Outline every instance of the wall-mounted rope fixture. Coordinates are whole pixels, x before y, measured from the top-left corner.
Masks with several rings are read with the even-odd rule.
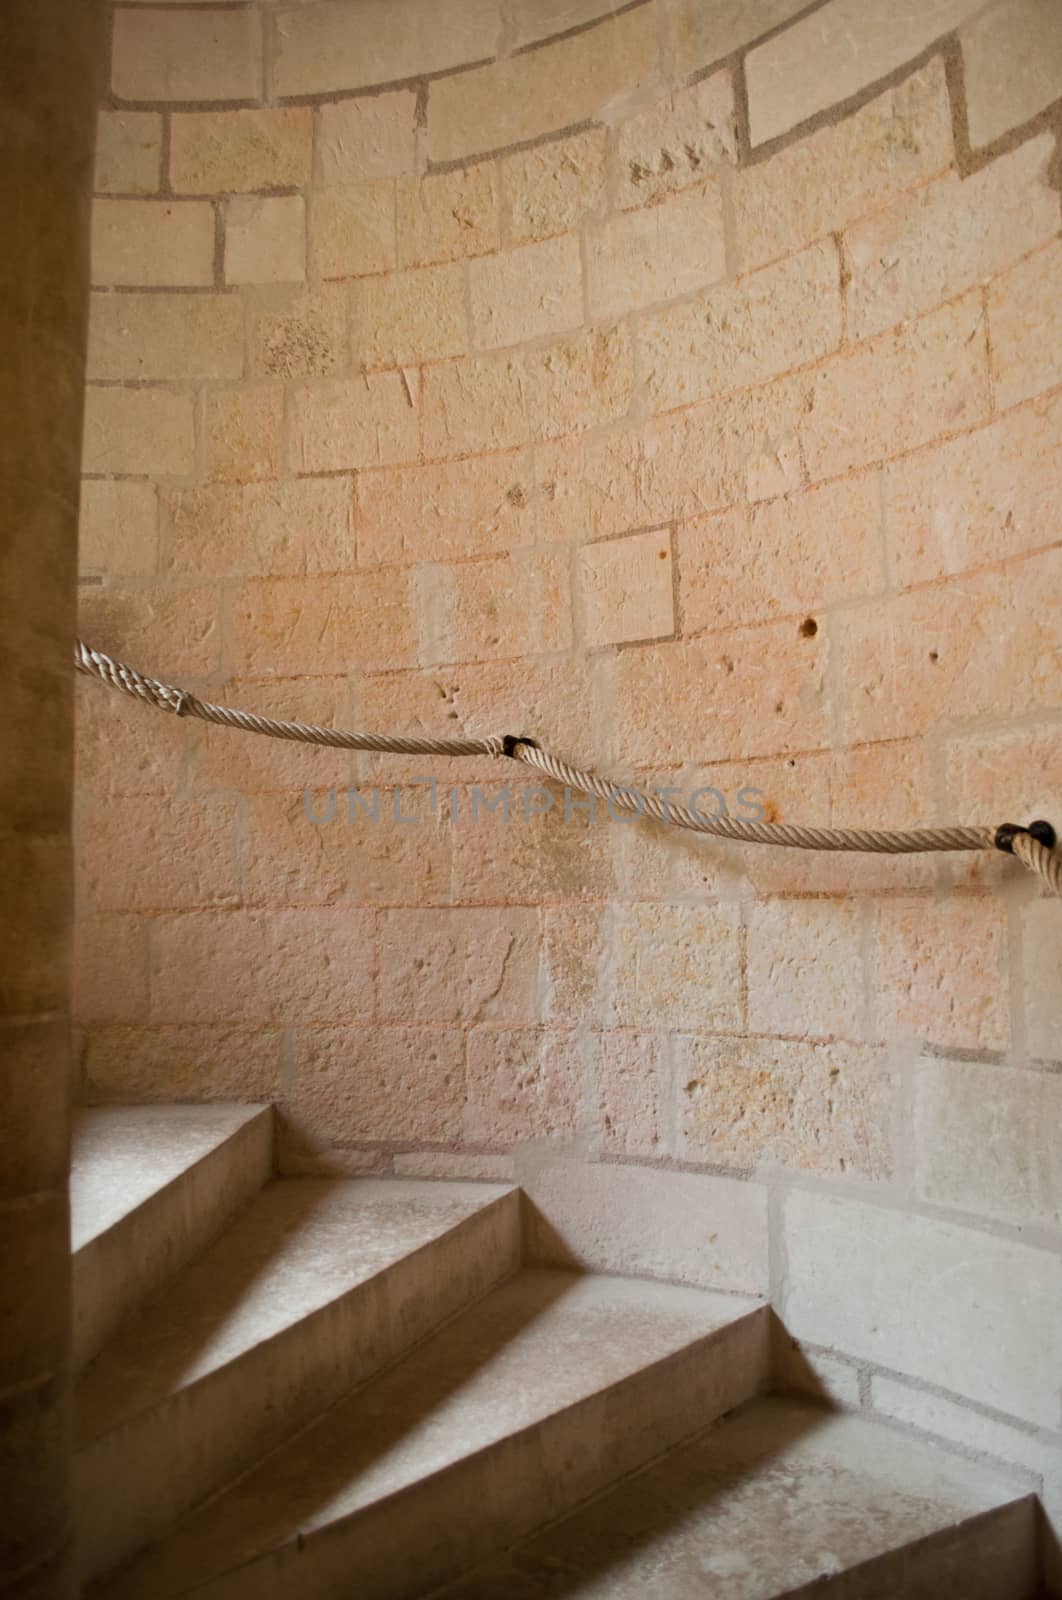
[[[644,815],[678,828],[731,840],[811,850],[899,854],[997,849],[1015,855],[1026,867],[1038,874],[1055,894],[1062,896],[1062,854],[1056,850],[1056,834],[1050,823],[1037,820],[1026,827],[1006,822],[998,827],[949,827],[891,831],[817,828],[710,817],[573,766],[544,750],[531,736],[495,735],[480,739],[437,739],[360,733],[274,719],[201,700],[189,692],[148,677],[77,640],[75,644],[75,668],[113,687],[165,710],[217,724],[282,739],[344,749],[447,756],[489,755],[519,760],[565,786],[607,801],[611,806]]]

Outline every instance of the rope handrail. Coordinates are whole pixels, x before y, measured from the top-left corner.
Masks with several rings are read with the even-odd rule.
[[[460,757],[480,755],[516,759],[566,787],[603,800],[613,806],[686,830],[736,841],[819,851],[901,854],[996,849],[1011,853],[1044,881],[1053,893],[1062,897],[1062,854],[1056,848],[1055,832],[1049,823],[1037,821],[1025,827],[1015,824],[886,830],[814,827],[740,820],[725,816],[713,818],[626,784],[618,783],[557,758],[532,738],[507,734],[475,739],[447,739],[370,734],[281,720],[201,700],[189,691],[156,680],[76,639],[75,668],[111,687],[176,714],[281,739],[344,749]]]

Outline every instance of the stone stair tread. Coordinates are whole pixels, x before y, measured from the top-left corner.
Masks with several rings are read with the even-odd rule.
[[[703,1433],[478,1571],[441,1591],[436,1600],[638,1600],[780,1600],[787,1596],[833,1592],[832,1577],[846,1600],[905,1600],[938,1593],[971,1599],[1031,1593],[1031,1502],[1028,1491],[1003,1474],[880,1423],[797,1401],[771,1398],[751,1401]],[[943,1567],[919,1574],[910,1546],[964,1526],[965,1542],[933,1556]],[[971,1522],[999,1508],[1009,1508],[984,1549],[970,1546]]]
[[[527,1267],[384,1372],[357,1389],[208,1504],[193,1512],[166,1538],[97,1591],[118,1600],[151,1594],[154,1600],[185,1593],[277,1549],[299,1543],[485,1449],[758,1311],[762,1303],[745,1297],[651,1282]]]
[[[268,1108],[256,1105],[218,1103],[207,1105],[137,1105],[88,1108],[77,1114],[72,1133],[70,1192],[72,1249],[76,1252],[140,1208],[144,1203],[230,1139],[239,1129],[259,1117],[272,1115]]]
[[[166,1400],[365,1283],[401,1259],[419,1251],[508,1191],[502,1185],[363,1178],[339,1179],[301,1177],[271,1181],[236,1216],[225,1231],[183,1270],[167,1289],[125,1325],[83,1373],[77,1388],[77,1436],[81,1446]]]

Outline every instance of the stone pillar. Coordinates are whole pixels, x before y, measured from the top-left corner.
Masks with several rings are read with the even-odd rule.
[[[0,1595],[45,1600],[77,1594],[72,1552],[70,1495],[68,1141],[70,1077],[68,950],[71,917],[72,639],[75,629],[78,488],[87,310],[90,173],[102,46],[102,8],[98,0],[4,0],[0,14],[0,497],[0,1355]]]

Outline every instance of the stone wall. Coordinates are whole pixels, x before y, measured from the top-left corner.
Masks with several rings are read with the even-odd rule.
[[[768,819],[885,826],[1062,818],[1060,195],[1062,12],[1042,0],[933,0],[902,20],[885,0],[648,1],[614,13],[597,0],[365,0],[305,5],[114,7],[112,93],[101,116],[83,530],[83,634],[96,645],[206,696],[277,714],[391,731],[533,733],[575,760]],[[85,1091],[100,1098],[276,1098],[291,1169],[519,1176],[533,1199],[532,1234],[543,1252],[770,1292],[808,1367],[845,1396],[899,1414],[933,1400],[936,1432],[1012,1427],[1033,1453],[1058,1445],[1062,1195],[1062,914],[1005,858],[836,858],[693,840],[526,792],[524,767],[306,751],[165,718],[87,684],[81,697],[81,1018]]]
[[[71,831],[74,717],[70,639],[75,623],[79,465],[85,360],[92,139],[103,44],[102,7],[90,0],[9,0],[0,10],[0,194],[5,236],[0,257],[0,834],[0,1478],[0,1592],[6,1600],[63,1600],[78,1593],[72,1558],[70,1490],[70,1273],[67,1174],[71,1080],[70,987],[73,874]]]

